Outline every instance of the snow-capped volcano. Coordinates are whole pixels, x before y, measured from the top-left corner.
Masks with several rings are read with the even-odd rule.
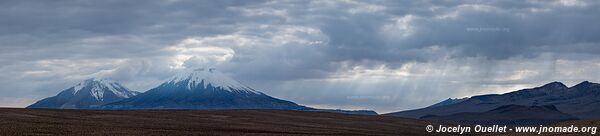
[[[137,95],[139,92],[132,91],[128,89],[122,85],[114,81],[106,79],[98,78],[94,78],[88,79],[80,83],[61,92],[55,96],[43,99],[27,107],[30,108],[73,108],[82,109],[89,108],[117,101]]]
[[[91,94],[96,100],[100,101],[104,101],[104,96],[105,92],[109,92],[116,96],[116,97],[123,98],[128,98],[136,95],[140,93],[139,92],[131,91],[117,82],[111,80],[98,78],[92,78],[80,83],[75,86],[74,85],[74,89],[71,93],[76,94],[85,89],[89,89],[89,90]]]
[[[58,95],[41,100],[27,107],[30,108],[61,108],[84,109],[271,109],[294,110],[334,112],[352,114],[377,115],[375,111],[361,110],[354,111],[335,109],[318,109],[299,105],[293,102],[272,97],[256,90],[237,81],[214,69],[208,69],[200,68],[198,69],[188,70],[181,72],[170,78],[158,86],[143,93],[139,94],[128,89],[116,82],[104,79],[89,79],[59,93]]]
[[[163,109],[292,109],[297,110],[310,109],[292,102],[275,98],[262,93],[242,84],[235,80],[228,77],[215,69],[208,69],[200,68],[179,73],[174,76],[157,87],[137,96],[105,105],[101,108],[110,109],[154,109],[158,108]]]
[[[197,88],[203,88],[205,89],[211,87],[218,88],[226,91],[235,92],[253,93],[258,94],[263,94],[249,87],[244,85],[233,79],[227,76],[213,68],[210,69],[200,68],[192,70],[186,71],[179,73],[170,79],[166,84],[179,84],[183,82],[187,83],[186,86],[186,90],[194,90]]]

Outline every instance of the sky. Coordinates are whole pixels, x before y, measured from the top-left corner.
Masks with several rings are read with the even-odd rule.
[[[24,107],[42,98],[53,96],[83,80],[94,77],[108,78],[120,82],[132,90],[143,92],[156,86],[181,70],[188,68],[215,68],[245,84],[272,96],[312,107],[344,109],[368,109],[383,113],[424,107],[449,98],[459,98],[475,95],[507,92],[543,85],[550,82],[559,81],[571,86],[583,81],[600,82],[600,1],[560,0],[484,0],[480,1],[430,0],[416,1],[394,0],[355,1],[349,0],[279,0],[275,1],[185,0],[107,0],[103,1],[81,0],[31,0],[1,0],[0,8],[0,107]]]

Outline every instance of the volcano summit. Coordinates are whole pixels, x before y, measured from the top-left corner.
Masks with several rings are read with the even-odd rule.
[[[228,77],[215,69],[210,69],[198,68],[200,69],[189,70],[178,74],[168,80],[157,87],[137,96],[126,99],[105,105],[101,108],[108,109],[276,109],[299,110],[311,109],[292,102],[275,98],[262,93],[242,84],[235,80]]]

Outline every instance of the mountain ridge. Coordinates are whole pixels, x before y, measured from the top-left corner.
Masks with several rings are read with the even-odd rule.
[[[571,120],[577,120],[577,118],[570,115],[562,112],[558,110],[555,106],[551,105],[537,106],[527,106],[511,104],[512,105],[504,105],[494,109],[488,111],[482,112],[465,112],[459,113],[443,116],[437,116],[433,115],[421,117],[420,119],[452,122],[464,124],[481,125],[533,125],[553,123]]]
[[[462,98],[449,98],[445,100],[434,104],[427,107],[435,107],[449,105],[457,103],[462,102],[468,99],[470,97],[466,97]]]
[[[395,112],[384,114],[386,115],[413,118],[419,118],[426,115],[431,115],[442,116],[464,112],[483,112],[491,110],[500,106],[513,104],[529,106],[554,105],[561,111],[582,119],[598,119],[600,116],[596,113],[600,112],[600,103],[596,103],[600,100],[600,85],[596,83],[592,83],[588,81],[584,81],[572,87],[568,87],[562,83],[558,82],[552,82],[539,87],[529,88],[501,94],[491,94],[474,96],[462,102],[453,104],[436,107],[427,107],[418,109]]]

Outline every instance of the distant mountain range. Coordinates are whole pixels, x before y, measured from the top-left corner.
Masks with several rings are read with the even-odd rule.
[[[43,99],[27,107],[32,108],[86,109],[215,109],[274,109],[334,112],[353,114],[378,115],[374,111],[362,110],[317,109],[300,105],[293,102],[272,97],[249,87],[233,79],[214,69],[204,69],[200,68],[179,73],[158,86],[143,93],[132,91],[117,82],[105,79],[94,78],[86,80],[74,86],[64,90],[55,96]],[[526,120],[530,122],[549,122],[574,119],[600,119],[600,84],[585,81],[569,88],[560,82],[554,82],[538,87],[520,90],[503,94],[496,94],[482,95],[458,99],[448,99],[424,108],[391,113],[385,115],[420,119],[486,123],[485,121],[476,119],[504,119],[509,118],[513,119]],[[515,118],[515,116],[522,117],[532,117],[530,118]],[[536,117],[551,117],[549,118],[534,118]],[[508,120],[512,122],[519,122],[514,120]]]
[[[246,86],[214,69],[208,69],[200,68],[179,73],[157,87],[140,94],[129,90],[115,82],[103,79],[91,79],[68,89],[60,93],[56,96],[44,99],[28,107],[29,108],[63,108],[86,109],[191,109],[271,109],[294,110],[334,112],[352,114],[378,115],[376,112],[368,110],[350,110],[318,109],[299,105],[293,102],[272,97]]]
[[[580,119],[600,119],[600,89],[600,84],[585,81],[571,87],[566,86],[562,83],[558,82],[554,82],[538,87],[520,90],[503,94],[495,94],[474,96],[463,100],[462,99],[456,100],[452,99],[443,101],[438,104],[419,109],[390,113],[385,115],[401,117],[430,119],[464,121],[473,118],[486,118],[490,119],[508,117],[515,119],[521,117],[532,117],[531,119],[538,119],[533,117],[538,116],[550,117],[550,115],[556,115],[554,119],[547,118],[542,120],[560,120],[577,118]],[[508,114],[498,114],[497,110],[505,110]]]

